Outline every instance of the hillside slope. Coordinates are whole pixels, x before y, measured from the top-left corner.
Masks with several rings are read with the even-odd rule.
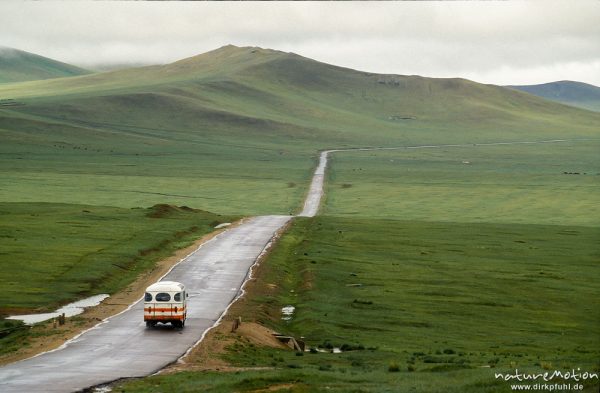
[[[90,73],[90,71],[68,64],[27,52],[10,48],[0,47],[0,83],[5,83],[47,79],[82,75]]]
[[[259,48],[228,46],[164,66],[152,66],[67,78],[0,84],[0,97],[13,100],[10,106],[0,106],[0,166],[3,170],[4,182],[0,182],[0,200],[26,200],[56,202],[97,204],[126,207],[170,203],[235,214],[287,213],[299,207],[318,149],[338,147],[391,146],[561,139],[586,139],[599,137],[600,114],[551,102],[519,91],[460,79],[436,79],[411,76],[373,74],[321,63],[295,54]]]
[[[512,86],[506,86],[508,87],[522,91],[550,100],[581,108],[600,112],[600,87],[584,83],[571,81],[559,81],[549,83],[534,85]]]
[[[314,147],[337,145],[386,145],[404,143],[470,141],[539,138],[564,136],[566,126],[570,133],[587,136],[596,132],[600,116],[555,104],[515,90],[458,79],[438,79],[409,76],[372,74],[329,65],[289,53],[258,48],[226,46],[217,50],[162,66],[151,66],[72,78],[3,85],[0,90],[1,97],[19,100],[26,105],[13,109],[19,113],[90,126],[108,123],[123,126],[147,127],[190,132],[195,135],[207,129],[218,138],[225,135],[217,130],[237,128],[245,130],[259,129],[255,139],[265,132],[269,139],[283,129],[294,128],[294,135]]]

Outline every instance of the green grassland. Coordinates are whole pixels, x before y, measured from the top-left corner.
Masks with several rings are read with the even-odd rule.
[[[128,209],[87,205],[57,204],[1,203],[0,246],[2,250],[0,258],[3,274],[0,290],[5,295],[0,303],[0,313],[5,314],[13,310],[49,310],[74,298],[101,293],[112,293],[126,285],[160,258],[191,243],[193,239],[211,231],[214,226],[232,218],[201,211],[164,205],[160,205],[147,209]]]
[[[300,205],[316,158],[316,150],[329,147],[394,146],[429,143],[468,143],[561,138],[596,138],[600,114],[552,103],[514,90],[457,79],[436,79],[408,76],[370,74],[328,65],[292,54],[269,50],[228,46],[215,51],[163,66],[154,66],[74,77],[0,85],[0,98],[13,99],[23,105],[0,108],[0,179],[0,201],[20,201],[95,204],[125,207],[150,206],[156,203],[176,203],[222,213],[244,214],[287,213]]]
[[[224,358],[239,367],[271,367],[268,371],[247,371],[232,373],[185,373],[147,378],[117,386],[116,391],[167,391],[175,385],[182,391],[253,391],[280,386],[282,391],[307,392],[331,391],[354,392],[510,392],[510,383],[494,379],[494,372],[568,370],[600,371],[599,303],[600,289],[597,285],[600,229],[596,207],[598,199],[596,144],[581,143],[483,146],[436,149],[335,153],[329,167],[324,215],[311,219],[297,219],[262,267],[256,294],[247,301],[242,320],[255,320],[285,334],[303,337],[309,347],[327,351],[298,353],[262,348],[241,341],[230,347]],[[296,308],[291,321],[282,320],[281,308],[290,304]],[[598,380],[584,384],[587,393],[598,390]],[[327,353],[333,347],[343,348],[343,353]]]
[[[300,205],[316,158],[316,150],[329,147],[390,146],[430,143],[464,143],[567,138],[596,138],[600,114],[552,103],[518,91],[459,79],[436,79],[408,76],[370,74],[328,65],[292,54],[270,50],[229,46],[211,52],[170,64],[65,78],[0,85],[0,98],[14,100],[22,105],[0,108],[0,179],[0,201],[19,201],[96,204],[125,207],[150,206],[156,203],[176,203],[222,213],[244,214],[287,213]]]
[[[429,221],[482,222],[600,226],[600,163],[598,156],[600,140],[541,144],[455,147],[338,153],[333,155],[326,188],[327,202],[324,207],[324,214],[349,217],[371,217]]]

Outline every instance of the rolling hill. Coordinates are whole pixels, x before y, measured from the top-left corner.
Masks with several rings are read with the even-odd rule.
[[[385,146],[437,143],[469,143],[562,138],[597,138],[600,114],[554,103],[516,90],[459,79],[437,79],[412,76],[373,74],[325,64],[291,53],[253,47],[230,46],[165,65],[144,67],[66,78],[5,84],[0,85],[0,97],[11,100],[11,106],[0,106],[1,163],[6,173],[6,186],[0,194],[0,201],[26,197],[35,200],[75,203],[94,203],[125,207],[152,205],[161,202],[177,203],[225,213],[289,212],[297,207],[304,190],[303,186],[308,178],[316,150],[330,147]],[[79,177],[68,190],[59,187],[69,175]],[[268,199],[281,201],[281,205],[265,203]]]
[[[68,64],[27,52],[10,48],[0,47],[0,83],[19,82],[23,81],[38,80],[82,75],[91,73],[90,71]]]
[[[534,85],[512,86],[506,86],[508,87],[522,91],[550,100],[581,108],[600,112],[600,87],[584,83],[571,81],[559,81],[549,83]]]
[[[308,138],[309,145],[314,145],[314,138],[340,143],[395,144],[412,140],[444,139],[448,141],[512,138],[524,136],[541,136],[562,135],[565,125],[585,133],[594,131],[598,117],[575,109],[566,108],[511,89],[477,83],[462,79],[438,79],[409,76],[372,74],[325,64],[293,54],[258,48],[226,47],[167,65],[136,68],[72,78],[5,85],[0,88],[2,98],[18,99],[27,104],[15,110],[23,114],[41,116],[75,124],[112,121],[121,125],[134,124],[138,127],[148,125],[190,130],[197,134],[199,120],[215,129],[216,124],[247,129],[261,128],[261,132],[277,129],[275,134],[288,127],[294,128],[294,135]],[[461,133],[454,132],[458,126]]]

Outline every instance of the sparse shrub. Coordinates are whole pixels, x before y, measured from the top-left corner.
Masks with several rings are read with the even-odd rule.
[[[363,350],[366,348],[361,344],[354,345],[345,343],[340,346],[340,350],[343,352],[359,350]]]
[[[443,352],[445,354],[455,354],[456,352],[452,349],[444,349]]]
[[[416,371],[416,369],[414,365],[410,364],[407,367],[407,371],[412,372]]]
[[[492,368],[496,366],[500,359],[497,356],[496,358],[490,359],[488,362],[488,363]]]
[[[400,369],[399,365],[395,362],[391,362],[388,367],[388,371],[391,372],[399,372],[400,370]]]
[[[294,355],[299,356],[304,356],[304,353],[299,351]]]

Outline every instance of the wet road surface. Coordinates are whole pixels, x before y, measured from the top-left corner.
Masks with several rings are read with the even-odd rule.
[[[184,282],[190,295],[188,306],[188,318],[184,329],[175,329],[168,325],[147,329],[143,320],[143,302],[137,302],[128,310],[111,318],[67,343],[64,348],[0,368],[0,392],[71,392],[121,378],[148,375],[175,361],[200,339],[207,330],[212,327],[239,293],[251,267],[277,230],[290,220],[290,216],[264,216],[252,218],[238,227],[227,230],[203,245],[199,249],[173,268],[163,279]]]
[[[323,192],[323,185],[328,154],[335,150],[321,151],[319,163],[314,173],[304,205],[302,212],[298,214],[298,216],[305,217],[311,217],[315,216],[319,208]]]

